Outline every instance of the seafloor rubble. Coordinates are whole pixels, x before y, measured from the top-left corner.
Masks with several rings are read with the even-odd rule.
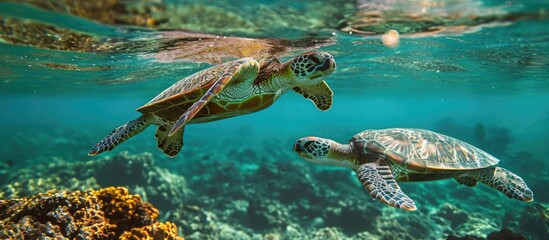
[[[0,239],[40,239],[44,238],[61,239],[184,239],[178,236],[176,225],[169,222],[163,223],[157,221],[159,212],[151,204],[142,201],[138,195],[131,195],[125,187],[110,187],[104,189],[85,191],[50,191],[27,198],[0,200]]]

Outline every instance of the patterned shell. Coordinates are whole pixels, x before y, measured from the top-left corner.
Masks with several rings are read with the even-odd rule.
[[[226,63],[218,65],[208,68],[186,77],[177,82],[162,92],[139,109],[165,101],[169,101],[172,97],[173,98],[177,97],[181,95],[191,94],[198,90],[207,90],[214,82],[217,79],[226,71],[229,66],[234,64],[234,60]],[[181,101],[185,101],[184,97]]]
[[[409,170],[433,171],[448,170],[463,170],[485,168],[497,164],[499,160],[487,153],[467,143],[445,135],[422,129],[392,128],[394,129],[372,130],[367,130],[356,135],[351,140],[352,142],[356,141],[365,140],[365,147],[364,151],[384,153],[393,161],[399,165],[404,166]]]
[[[215,82],[219,78],[228,71],[238,67],[242,64],[249,61],[251,59],[243,58],[214,66],[203,70],[184,78],[171,86],[162,92],[146,104],[139,108],[137,110],[143,113],[151,113],[171,121],[176,121],[192,104],[200,99]]]

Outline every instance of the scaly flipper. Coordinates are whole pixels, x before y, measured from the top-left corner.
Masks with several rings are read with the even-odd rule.
[[[522,201],[529,202],[533,201],[533,193],[522,179],[522,178],[507,170],[503,168],[499,167],[491,167],[477,170],[473,170],[467,173],[469,176],[501,192],[507,196],[507,197],[516,199]]]
[[[88,154],[90,156],[94,156],[103,152],[109,151],[113,149],[118,145],[124,141],[137,134],[141,132],[148,127],[151,123],[150,115],[145,114],[138,118],[134,120],[128,122],[115,129],[108,135],[93,147]]]
[[[394,178],[389,167],[385,165],[380,165],[376,163],[367,163],[359,166],[359,167],[356,171],[358,178],[363,185],[370,193],[372,197],[390,206],[412,211],[417,209],[415,203],[405,194],[401,190]]]
[[[170,137],[177,131],[187,123],[209,102],[227,86],[229,82],[251,80],[251,82],[256,78],[259,72],[259,64],[256,60],[249,58],[244,58],[237,61],[226,70],[213,84],[203,96],[190,107],[186,111],[175,123],[169,133]]]
[[[168,129],[171,129],[171,125],[160,125],[157,129],[155,136],[157,139],[157,147],[163,151],[167,155],[170,157],[175,157],[180,151],[183,145],[183,135],[185,127],[182,127],[171,136],[168,136]]]
[[[311,100],[319,110],[326,111],[331,107],[332,103],[333,95],[332,91],[325,81],[322,81],[317,84],[312,86],[308,86],[294,87],[293,90],[298,93],[302,95],[302,96]]]

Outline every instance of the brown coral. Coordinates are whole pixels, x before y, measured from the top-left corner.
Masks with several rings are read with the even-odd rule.
[[[162,223],[157,221],[158,211],[150,204],[142,201],[138,195],[130,195],[127,189],[122,187],[110,187],[94,191],[83,192],[79,191],[72,192],[54,190],[28,198],[5,200],[0,200],[0,238],[23,239],[33,239],[41,237],[91,239],[111,239],[115,238],[126,239],[184,239],[177,236],[177,227],[171,222]]]

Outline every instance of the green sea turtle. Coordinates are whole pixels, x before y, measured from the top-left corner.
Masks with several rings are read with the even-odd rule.
[[[291,89],[314,102],[318,109],[325,111],[331,107],[333,92],[323,79],[335,70],[336,64],[332,55],[324,52],[313,51],[301,54],[283,63],[275,58],[265,58],[259,61],[252,58],[244,58],[220,64],[193,74],[179,81],[165,90],[146,104],[136,110],[143,114],[137,119],[130,121],[115,129],[107,136],[93,147],[89,153],[90,157],[106,151],[110,151],[125,140],[139,133],[152,124],[159,125],[156,131],[157,145],[166,155],[173,157],[181,150],[183,143],[184,126],[188,123],[202,123],[241,115],[258,111],[266,108],[273,104],[275,100],[287,90]]]
[[[294,146],[294,151],[309,162],[350,167],[356,172],[359,180],[368,191],[372,197],[390,206],[407,210],[415,210],[416,206],[413,200],[403,193],[396,181],[402,182],[413,181],[425,181],[454,178],[460,183],[471,187],[476,185],[479,181],[501,192],[510,198],[528,202],[533,201],[533,194],[526,184],[520,177],[505,169],[495,165],[500,161],[491,155],[465,142],[431,131],[419,129],[394,128],[379,130],[367,130],[357,134],[350,140],[349,144],[340,144],[332,140],[315,137],[307,137],[297,140]]]

